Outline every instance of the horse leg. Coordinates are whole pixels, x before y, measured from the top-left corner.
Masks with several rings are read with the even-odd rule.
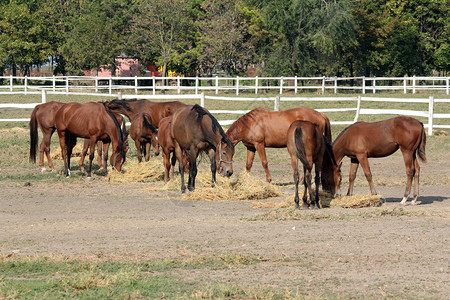
[[[210,149],[208,153],[209,158],[210,158],[211,165],[210,166],[212,174],[212,180],[211,187],[213,187],[215,186],[216,178],[216,171],[217,167],[216,165],[216,161],[215,156],[216,158],[216,152],[214,149]]]
[[[266,180],[269,184],[271,182],[271,178],[270,173],[268,167],[268,163],[266,154],[264,144],[260,143],[260,144],[255,145],[256,150],[258,153],[260,157],[262,165],[265,171],[266,176]]]
[[[415,173],[414,176],[414,198],[411,203],[411,205],[415,205],[418,197],[419,195],[419,182],[420,168],[417,157],[414,156]]]
[[[321,162],[316,162],[315,165],[315,205],[316,207],[313,206],[312,208],[316,208],[320,209],[319,198],[319,192],[320,178]]]
[[[81,156],[79,161],[79,165],[80,169],[83,173],[85,173],[84,164],[84,160],[86,155],[88,151],[89,143],[89,139],[84,139],[83,150],[82,148]]]
[[[359,165],[359,161],[355,158],[352,158],[351,161],[349,176],[349,186],[347,194],[347,196],[349,196],[353,195],[353,189],[354,183],[356,176],[357,170]]]
[[[139,140],[137,138],[135,141],[135,145],[137,150],[138,158],[138,159],[139,164],[142,160],[141,144]]]
[[[246,170],[249,174],[251,169],[253,162],[254,158],[256,149],[253,149],[247,148],[247,153]]]
[[[403,155],[406,172],[407,179],[405,191],[404,196],[401,202],[401,205],[405,205],[409,197],[411,189],[413,177],[415,177],[415,164],[414,160],[417,160],[410,151],[403,151],[403,149],[401,149]],[[415,189],[416,191],[416,186]]]
[[[99,154],[99,156],[101,155],[103,159],[103,161],[102,166],[98,166],[102,168],[105,174],[107,174],[107,170],[108,158],[109,157],[108,154],[109,147],[111,143],[109,142],[103,142],[99,141],[97,144],[97,147],[99,147],[99,144],[102,143],[102,147],[103,149],[101,154]]]
[[[179,170],[181,178],[181,192],[184,193],[185,193],[186,188],[184,178],[184,172],[185,168],[183,160],[183,152],[177,142],[175,142],[175,155],[178,161],[179,165]]]
[[[151,142],[146,142],[145,145],[145,161],[148,162],[150,158],[150,154]]]
[[[67,147],[67,166],[70,171],[70,161],[73,149],[76,144],[77,138],[71,134],[70,134],[66,137]]]
[[[64,172],[67,179],[70,175],[70,170],[68,167],[67,160],[67,156],[66,139],[65,132],[58,132],[62,159],[64,163]]]
[[[165,175],[164,176],[164,181],[166,184],[169,180],[169,174],[171,167],[170,158],[169,160],[170,153],[168,154],[164,149],[162,153],[162,154],[164,166]]]
[[[291,164],[293,171],[293,177],[295,185],[295,193],[294,197],[295,207],[297,209],[299,209],[299,202],[298,189],[299,181],[298,162],[298,158],[293,155],[291,155]]]
[[[43,139],[40,145],[39,166],[40,166],[42,171],[45,171],[44,160],[44,153],[47,158],[48,165],[51,170],[53,171],[55,170],[50,154],[50,149],[51,137],[55,130],[54,128],[48,132],[44,133],[43,138]]]
[[[196,149],[193,148],[195,147],[191,147],[190,151],[189,160],[189,173],[188,186],[188,190],[192,192],[193,191],[195,190],[195,180],[197,173],[197,169],[196,160],[198,153]]]
[[[101,168],[103,167],[102,160],[103,162],[102,156],[103,158],[103,145],[102,141],[98,141],[97,144],[97,164],[99,168]]]
[[[304,165],[303,167],[303,175],[304,179],[303,181],[304,187],[303,200],[302,209],[308,209],[309,206],[307,200],[308,187],[310,192],[311,186],[311,178],[310,173]],[[310,199],[312,202],[312,195],[310,195]],[[309,172],[309,177],[308,175]]]
[[[171,167],[170,178],[173,178],[174,174],[174,171],[176,162],[176,158],[175,153],[172,154],[171,163]],[[170,156],[170,152],[169,151],[168,157]]]
[[[364,155],[357,155],[357,158],[362,167],[366,178],[369,184],[369,185],[371,192],[372,195],[377,195],[372,179],[372,176],[368,160],[366,154],[362,154]]]

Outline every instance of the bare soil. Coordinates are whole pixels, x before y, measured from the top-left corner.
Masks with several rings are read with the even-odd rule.
[[[266,214],[276,209],[253,208],[251,201],[181,201],[179,191],[157,192],[145,191],[152,184],[113,184],[97,177],[92,181],[69,179],[60,183],[18,182],[0,182],[0,255],[63,256],[79,258],[132,260],[155,259],[186,259],[227,255],[241,255],[257,262],[223,269],[180,269],[172,274],[180,279],[258,288],[263,287],[290,289],[299,294],[315,297],[356,298],[376,299],[383,298],[419,298],[450,299],[450,185],[422,185],[418,205],[401,207],[399,203],[404,191],[404,186],[376,186],[385,201],[381,207],[353,209],[323,209],[319,211],[302,211],[299,218],[289,218],[290,209],[279,210],[289,216],[284,220],[269,219]],[[293,192],[289,169],[281,166],[278,174],[274,165],[273,177],[282,178],[275,183],[281,186],[284,195],[267,201],[282,201]],[[389,161],[376,165],[379,175],[400,171],[392,169]],[[434,176],[439,166],[430,166],[423,176]],[[358,186],[355,193],[368,194],[367,186]],[[441,167],[441,176],[448,176],[448,166]],[[254,165],[258,176],[263,176],[257,166],[258,160]]]

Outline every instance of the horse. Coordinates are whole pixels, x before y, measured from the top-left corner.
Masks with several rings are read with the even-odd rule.
[[[110,145],[110,141],[101,142],[103,141],[97,141],[97,161],[98,167],[103,169],[103,172],[107,173],[107,169],[108,151]],[[84,164],[84,160],[87,154],[90,144],[90,139],[84,139],[84,142],[79,163],[80,170],[84,173],[85,171]],[[128,138],[128,132],[126,129],[126,123],[124,118],[119,114],[115,114],[116,119],[122,124],[122,130],[123,138],[125,145],[126,149],[128,149],[127,136]]]
[[[181,176],[181,191],[184,193],[186,189],[184,178],[184,165],[182,157],[184,151],[189,159],[189,173],[188,188],[192,192],[195,188],[195,178],[197,174],[197,168],[196,159],[201,151],[207,152],[211,162],[212,182],[212,187],[215,187],[217,165],[219,167],[220,173],[225,176],[231,176],[233,172],[232,161],[234,153],[234,146],[216,119],[204,108],[197,104],[193,106],[187,106],[179,108],[173,115],[170,134],[174,142],[176,157],[179,163],[179,168]]]
[[[280,148],[286,147],[287,143],[287,132],[289,127],[294,121],[299,120],[309,121],[318,125],[320,129],[325,135],[328,141],[331,143],[331,132],[330,121],[326,115],[309,108],[302,107],[279,111],[272,111],[262,108],[256,108],[242,116],[231,125],[226,133],[235,147],[241,140],[247,148],[247,154],[246,171],[250,172],[256,151],[259,155],[266,175],[266,180],[270,183],[272,179],[268,168],[268,164],[265,147]]]
[[[174,152],[175,150],[175,146],[173,140],[170,135],[170,129],[172,118],[172,116],[169,116],[162,119],[159,124],[158,135],[158,141],[162,151],[162,155],[165,169],[165,175],[164,180],[166,184],[172,176],[173,178],[174,173],[174,169],[176,161],[176,157]],[[186,155],[183,155],[183,163],[185,167],[185,171],[189,171],[189,164],[187,160]],[[169,175],[170,169],[172,171],[170,176]],[[169,157],[172,153],[172,158]]]
[[[39,147],[39,165],[43,173],[45,171],[44,160],[44,153],[47,158],[48,166],[52,171],[56,170],[51,159],[50,152],[51,137],[56,130],[55,119],[56,112],[65,104],[63,103],[55,101],[49,102],[37,105],[32,112],[29,125],[30,133],[30,148],[29,159],[31,163],[36,163],[36,156],[38,145],[38,126],[39,126],[43,135],[43,138]]]
[[[150,145],[152,145],[154,149],[156,157],[159,155],[159,146],[157,133],[157,129],[152,124],[152,120],[151,116],[147,113],[142,113],[132,121],[129,129],[129,133],[132,139],[134,140],[138,155],[138,162],[141,163],[143,154],[145,157],[145,161],[149,161],[150,151]]]
[[[334,178],[334,184],[330,185],[332,197],[335,197],[340,187],[340,178],[339,169],[335,161],[332,148],[330,144],[320,130],[318,125],[307,121],[296,120],[292,123],[287,132],[287,148],[291,158],[291,165],[294,172],[293,176],[295,185],[295,195],[294,199],[296,208],[299,208],[298,186],[300,180],[298,168],[298,160],[300,160],[303,166],[304,176],[304,187],[303,202],[302,209],[308,208],[307,197],[307,192],[309,192],[310,204],[311,209],[320,208],[319,201],[319,195],[320,173],[326,173]],[[315,168],[315,198],[313,198],[311,186],[312,172],[313,164]],[[322,164],[326,159],[331,163]],[[325,166],[331,166],[331,168],[324,169]]]
[[[131,99],[127,100],[116,99],[108,102],[107,103],[108,108],[114,112],[122,114],[127,116],[132,123],[135,118],[140,117],[140,114],[144,112],[148,113],[151,117],[152,125],[157,128],[159,123],[162,118],[172,115],[178,108],[185,106],[185,104],[181,102],[177,101],[159,102],[154,102],[147,100]]]
[[[111,142],[114,150],[110,160],[111,164],[119,173],[126,158],[126,151],[121,128],[113,112],[108,109],[104,103],[97,103],[91,102],[86,104],[72,103],[64,104],[57,112],[55,118],[56,127],[58,133],[62,156],[64,163],[66,177],[70,177],[70,158],[73,147],[76,143],[77,137],[90,138],[90,151],[87,178],[91,178],[92,161],[94,157],[95,144],[99,140],[106,142]]]
[[[344,129],[338,136],[332,145],[334,154],[337,162],[340,162],[345,155],[351,159],[351,164],[349,176],[349,187],[347,195],[352,195],[354,182],[359,164],[361,164],[372,195],[377,195],[372,179],[368,158],[377,157],[385,157],[394,153],[400,148],[402,153],[406,170],[407,180],[405,191],[401,204],[405,205],[410,193],[413,177],[414,179],[414,198],[410,204],[415,204],[419,194],[419,180],[420,168],[417,157],[417,155],[422,162],[426,162],[426,155],[425,151],[426,143],[426,136],[423,123],[413,118],[405,116],[399,116],[390,119],[377,122],[358,122]]]

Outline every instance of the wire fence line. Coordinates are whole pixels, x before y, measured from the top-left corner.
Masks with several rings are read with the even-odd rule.
[[[434,113],[434,107],[435,103],[450,103],[450,99],[436,99],[432,96],[423,99],[415,98],[381,98],[360,96],[338,97],[284,97],[280,96],[270,97],[241,97],[209,96],[204,94],[178,95],[134,95],[110,94],[88,93],[77,93],[71,92],[72,95],[107,96],[123,99],[173,100],[193,99],[198,100],[200,105],[205,107],[205,100],[222,101],[268,101],[273,102],[275,112],[280,110],[280,102],[285,101],[305,101],[322,102],[347,101],[350,103],[354,103],[355,107],[341,108],[329,108],[315,109],[320,112],[355,112],[353,120],[339,121],[331,121],[331,125],[349,125],[359,121],[361,115],[372,115],[376,114],[389,115],[402,115],[427,118],[429,123],[423,125],[428,129],[428,135],[432,135],[433,128],[439,128],[450,129],[450,124],[440,125],[433,124],[435,119],[450,119],[450,113]],[[428,103],[428,110],[422,111],[402,109],[384,109],[364,108],[364,104],[368,102],[415,103]],[[6,108],[32,109],[39,104],[46,103],[47,94],[67,94],[64,92],[56,92],[43,90],[40,92],[28,92],[28,94],[38,94],[42,95],[42,101],[39,103],[0,103],[0,109]],[[243,115],[251,110],[209,110],[213,114],[230,114]],[[19,118],[17,119],[0,119],[0,122],[28,122],[30,118]],[[230,120],[219,120],[220,125],[231,125],[236,119]],[[0,94],[21,94],[24,92],[0,92]]]
[[[11,92],[18,91],[26,92],[45,89],[55,92],[60,91],[68,93],[75,90],[91,90],[95,92],[106,91],[109,95],[125,90],[133,90],[136,95],[141,91],[151,91],[154,96],[157,92],[170,91],[175,91],[179,94],[188,93],[200,94],[207,91],[218,93],[225,91],[233,91],[237,95],[243,92],[252,92],[256,94],[266,91],[277,91],[280,95],[288,91],[296,94],[303,90],[314,91],[320,94],[330,91],[337,95],[340,91],[352,91],[364,94],[380,91],[400,91],[405,94],[409,92],[415,94],[418,90],[436,91],[445,91],[446,95],[450,95],[450,77],[427,77],[423,76],[387,77],[296,77],[238,77],[197,77],[155,77],[109,77],[87,76],[55,76],[39,77],[11,76],[0,76],[0,89],[5,89]]]

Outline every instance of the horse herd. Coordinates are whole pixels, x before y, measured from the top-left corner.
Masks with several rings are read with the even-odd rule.
[[[80,167],[84,172],[83,159],[89,148],[89,160],[87,176],[91,177],[92,164],[96,144],[98,155],[98,164],[106,171],[109,144],[112,144],[113,152],[110,158],[110,163],[114,169],[120,172],[128,149],[128,133],[134,141],[137,149],[139,163],[144,158],[148,161],[151,144],[157,156],[161,147],[164,164],[166,183],[170,177],[169,173],[178,160],[181,179],[181,191],[185,192],[184,172],[189,169],[188,190],[194,191],[197,171],[197,158],[200,152],[206,152],[210,160],[213,187],[218,173],[227,176],[233,175],[233,158],[236,146],[240,141],[247,149],[246,171],[250,172],[256,151],[260,157],[266,176],[267,183],[271,181],[265,147],[282,148],[287,147],[294,173],[296,207],[299,208],[298,186],[300,181],[298,161],[303,164],[304,190],[302,208],[319,208],[319,184],[334,196],[340,192],[342,159],[346,156],[351,160],[348,195],[352,195],[357,168],[361,164],[372,194],[376,194],[368,161],[368,157],[386,157],[400,149],[403,155],[407,177],[406,189],[401,204],[405,204],[410,194],[413,178],[414,184],[413,205],[418,198],[420,169],[417,158],[426,161],[425,151],[426,137],[423,124],[414,118],[401,116],[378,122],[358,122],[345,128],[332,143],[330,120],[326,115],[315,110],[302,107],[279,111],[271,111],[261,108],[255,108],[235,121],[225,132],[213,115],[199,105],[186,105],[180,101],[160,102],[133,99],[127,100],[116,99],[108,102],[72,103],[50,102],[38,105],[33,110],[30,121],[30,161],[35,162],[38,148],[38,125],[44,135],[39,150],[39,166],[44,170],[44,155],[46,155],[50,169],[55,170],[50,157],[50,142],[52,134],[57,130],[66,177],[70,177],[70,158],[78,137],[85,138]],[[315,198],[312,193],[311,186],[313,165],[315,170]],[[124,115],[130,120],[131,124],[127,132]],[[307,192],[311,200],[307,203]]]

